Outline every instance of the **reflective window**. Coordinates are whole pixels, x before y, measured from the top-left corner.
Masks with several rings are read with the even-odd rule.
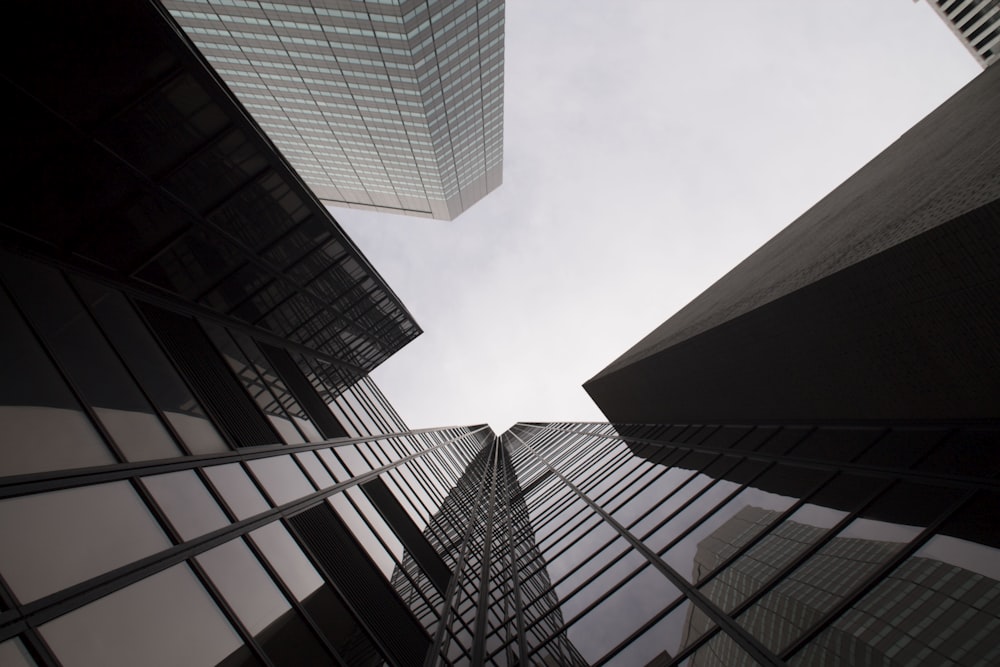
[[[0,523],[3,527],[4,540],[0,540],[0,571],[21,602],[28,602],[169,547],[171,543],[128,482],[119,481],[0,500]]]
[[[86,402],[92,406],[99,420],[128,460],[143,460],[173,457],[182,453],[111,347],[59,271],[32,262],[18,261],[4,263],[5,275],[20,304],[58,362],[66,371]]]
[[[323,584],[322,579],[295,541],[280,522],[272,522],[250,533],[250,537],[257,545],[296,598],[302,601]]]
[[[0,449],[0,468],[8,475],[109,464],[114,463],[115,459],[19,314],[15,311],[4,290],[0,289],[0,318],[3,322],[0,332],[0,407],[0,422],[6,443]],[[0,255],[5,262],[7,255]]]
[[[40,627],[40,632],[60,662],[67,667],[175,667],[179,665],[212,667],[240,649],[242,641],[186,565],[181,564],[149,577],[58,618]]]
[[[149,490],[157,504],[164,512],[182,540],[189,540],[222,527],[229,523],[225,515],[194,471],[186,470],[143,478],[143,483]]]
[[[638,575],[619,587],[609,596],[568,629],[568,635],[584,657],[591,661],[595,661],[639,628],[654,615],[676,599],[680,593],[662,574],[651,566],[647,566]]]
[[[204,472],[215,487],[234,515],[239,519],[245,519],[271,508],[268,503],[239,463],[232,463],[204,468]]]
[[[37,664],[28,652],[21,640],[16,637],[0,643],[0,664],[9,667],[37,667]]]
[[[247,465],[260,482],[276,505],[282,505],[316,491],[292,458],[286,455],[248,461]]]
[[[880,566],[894,555],[920,532],[919,528],[866,519],[856,519],[804,563],[784,578],[755,604],[737,618],[738,622],[771,649],[777,651],[783,650],[821,619]]]
[[[991,664],[999,654],[996,632],[1000,624],[1000,553],[997,549],[939,534],[892,572],[790,660],[794,666],[836,662],[860,664],[860,658],[876,656],[880,662],[898,664]],[[851,643],[842,642],[842,636],[855,638]]]
[[[84,300],[91,309],[103,330],[148,394],[192,453],[201,454],[228,451],[228,447],[130,304],[121,294],[86,280],[76,279],[74,284]]]
[[[690,582],[700,582],[719,565],[736,552],[738,544],[746,544],[779,517],[780,513],[792,506],[797,499],[752,488],[747,488],[709,516],[694,530],[663,554],[663,559]],[[768,510],[755,515],[757,520],[734,519],[745,508]]]
[[[205,570],[209,577],[232,607],[236,614],[251,633],[257,635],[290,608],[287,601],[244,542],[238,538],[201,554],[195,559]]]
[[[606,664],[622,667],[665,663],[667,659],[679,653],[680,649],[690,643],[688,639],[688,629],[694,609],[690,600],[685,600],[679,605],[645,631]],[[652,662],[657,659],[661,662]]]
[[[275,391],[279,391],[281,396],[293,401],[282,384],[276,385],[277,380],[274,374],[270,376],[271,383],[262,373],[266,370],[259,365],[250,362],[227,330],[222,327],[209,322],[203,322],[203,326],[215,345],[234,373],[286,444],[300,444],[306,441],[276,396]],[[262,356],[257,350],[257,355]]]
[[[317,457],[316,453],[311,451],[307,451],[298,453],[294,455],[300,462],[315,485],[320,489],[328,488],[334,484],[334,480],[326,469]]]

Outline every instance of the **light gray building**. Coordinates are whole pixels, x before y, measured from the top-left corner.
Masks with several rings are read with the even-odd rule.
[[[251,0],[163,0],[164,5],[318,197],[327,204],[451,220],[502,183],[505,0],[288,0],[280,3]]]
[[[929,4],[948,25],[952,31],[962,42],[984,68],[996,62],[1000,57],[1000,0],[927,0]]]

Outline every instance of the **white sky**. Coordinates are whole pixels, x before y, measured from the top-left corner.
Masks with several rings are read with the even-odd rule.
[[[426,331],[371,375],[412,428],[488,422],[498,434],[517,421],[604,420],[580,386],[821,198],[982,70],[926,3],[909,0],[772,0],[713,2],[573,0],[512,1],[507,4],[504,184],[454,221],[445,222],[343,209],[331,210]]]

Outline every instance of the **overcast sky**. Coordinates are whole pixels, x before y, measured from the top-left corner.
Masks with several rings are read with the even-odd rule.
[[[772,0],[713,2],[575,0],[507,3],[504,184],[454,221],[446,222],[343,209],[330,209],[415,316],[425,333],[371,374],[411,428],[487,423],[499,434],[516,421],[603,421],[603,416],[580,386],[820,199],[982,70],[926,3],[909,0]]]

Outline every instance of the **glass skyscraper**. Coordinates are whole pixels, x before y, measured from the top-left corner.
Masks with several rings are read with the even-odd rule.
[[[504,0],[382,0],[365,3],[349,0],[267,2],[255,0],[164,0],[164,5],[317,196],[327,204],[451,220],[502,183],[504,39]]]
[[[0,235],[0,665],[49,667],[384,665],[992,665],[1000,661],[1000,483],[996,327],[1000,265],[996,125],[1000,121],[999,68],[985,73],[902,140],[736,272],[705,294],[725,312],[705,308],[705,297],[587,385],[613,423],[520,423],[499,436],[483,425],[414,429],[407,426],[367,374],[421,332],[407,310],[203,59],[154,3],[108,0],[95,6],[32,4],[22,24],[44,30],[5,71],[11,165]],[[878,242],[836,245],[839,232],[863,230]],[[816,235],[833,258],[802,257]]]

